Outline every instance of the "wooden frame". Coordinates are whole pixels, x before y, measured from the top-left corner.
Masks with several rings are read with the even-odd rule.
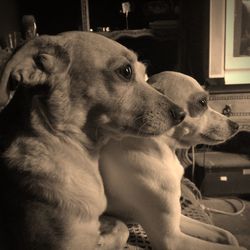
[[[250,56],[244,56],[240,55],[239,51],[239,47],[241,31],[241,6],[242,0],[210,0],[209,42],[209,78],[224,78],[226,84],[250,84]]]
[[[82,30],[85,31],[90,31],[90,27],[89,10],[89,4],[88,0],[81,0],[81,10],[82,26]]]
[[[225,48],[225,84],[250,84],[250,56],[246,56],[238,55],[236,50],[238,46],[237,45],[239,42],[235,35],[240,34],[238,28],[239,30],[239,22],[241,19],[241,8],[239,8],[239,4],[243,0],[226,0],[226,25]],[[237,41],[235,45],[235,40]],[[235,51],[235,46],[237,47]],[[234,11],[237,10],[237,12]]]
[[[225,57],[224,54],[225,26],[225,0],[210,0],[210,4],[209,33],[209,68],[208,70],[209,74],[209,78],[223,78],[224,76],[224,61]]]

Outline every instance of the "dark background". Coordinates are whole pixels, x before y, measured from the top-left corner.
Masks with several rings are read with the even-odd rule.
[[[191,75],[203,84],[206,80],[207,76],[208,44],[208,25],[209,1],[205,0],[201,1],[197,0],[170,0],[156,1],[131,0],[131,11],[129,14],[129,29],[138,29],[149,28],[151,22],[162,20],[176,20],[178,23],[178,27],[175,31],[174,37],[168,34],[168,30],[160,30],[160,37],[141,37],[137,39],[132,39],[129,37],[123,37],[118,41],[134,50],[138,54],[140,59],[148,65],[148,71],[149,75],[165,70],[176,70]],[[48,0],[31,1],[29,0],[0,0],[0,46],[4,47],[4,43],[1,43],[9,32],[17,31],[21,31],[21,21],[23,15],[34,15],[37,25],[37,30],[39,34],[56,34],[65,31],[82,29],[81,8],[81,0],[70,1]],[[95,32],[100,27],[104,27],[108,26],[112,30],[123,30],[125,27],[125,16],[121,12],[121,0],[89,0],[90,26]],[[149,10],[155,5],[159,5],[158,12]]]

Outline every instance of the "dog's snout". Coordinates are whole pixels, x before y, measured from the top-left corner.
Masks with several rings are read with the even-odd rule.
[[[233,133],[237,132],[239,128],[239,124],[233,121],[229,120],[228,122],[231,129]]]
[[[185,111],[179,107],[177,106],[173,106],[170,110],[170,114],[173,120],[174,120],[174,124],[176,125],[182,122],[184,119],[186,115]]]

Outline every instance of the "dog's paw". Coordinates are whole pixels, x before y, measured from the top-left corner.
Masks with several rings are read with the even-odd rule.
[[[239,244],[235,236],[230,232],[221,228],[215,226],[211,226],[211,231],[207,233],[208,239],[206,240],[213,242],[235,246],[239,246]]]
[[[101,224],[100,231],[100,237],[96,250],[116,250],[121,249],[126,245],[129,234],[129,232],[127,226],[121,221],[109,216],[101,216],[100,220]]]
[[[213,230],[215,231],[208,232],[206,236],[202,236],[198,235],[194,237],[196,237],[200,239],[205,240],[211,242],[223,244],[235,246],[239,246],[239,244],[235,236],[231,233],[225,230],[221,229],[220,231],[218,230],[219,231]]]
[[[223,239],[224,242],[221,243],[232,245],[235,246],[239,246],[238,240],[236,238],[233,234],[225,230],[223,236],[222,235]]]

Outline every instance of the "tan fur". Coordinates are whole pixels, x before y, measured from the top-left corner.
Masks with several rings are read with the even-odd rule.
[[[14,92],[9,87],[10,82],[16,81],[19,86],[14,97],[2,113],[0,130],[2,140],[1,148],[2,154],[1,195],[5,201],[1,211],[2,231],[10,238],[8,249],[49,249],[62,250],[120,249],[126,242],[129,232],[123,223],[115,220],[111,234],[99,234],[100,225],[99,218],[107,207],[102,180],[98,168],[98,147],[111,136],[120,136],[126,134],[138,136],[145,136],[162,133],[182,120],[176,121],[170,112],[173,108],[176,114],[183,111],[147,84],[144,79],[145,67],[137,61],[136,55],[121,45],[100,35],[82,32],[69,32],[54,36],[42,36],[30,41],[17,51],[7,64],[1,77],[0,88],[0,99],[1,107],[5,106]],[[15,225],[11,225],[12,217],[16,217]],[[126,76],[131,70],[131,78]],[[8,123],[9,118],[13,123]],[[124,72],[124,66],[128,71]]]
[[[233,135],[237,130],[237,125],[220,114],[203,104],[202,100],[206,99],[207,94],[193,78],[176,72],[163,72],[150,78],[148,83],[173,100],[184,109],[187,115],[183,122],[172,128],[163,135],[153,138],[136,138],[128,137],[121,140],[112,140],[104,147],[100,159],[100,168],[108,201],[107,213],[126,220],[133,220],[139,222],[145,230],[154,249],[159,250],[216,250],[243,249],[238,246],[238,242],[232,234],[217,227],[198,222],[181,215],[180,198],[181,193],[180,182],[184,171],[175,153],[175,148],[184,148],[198,143],[215,144],[224,141]]]

